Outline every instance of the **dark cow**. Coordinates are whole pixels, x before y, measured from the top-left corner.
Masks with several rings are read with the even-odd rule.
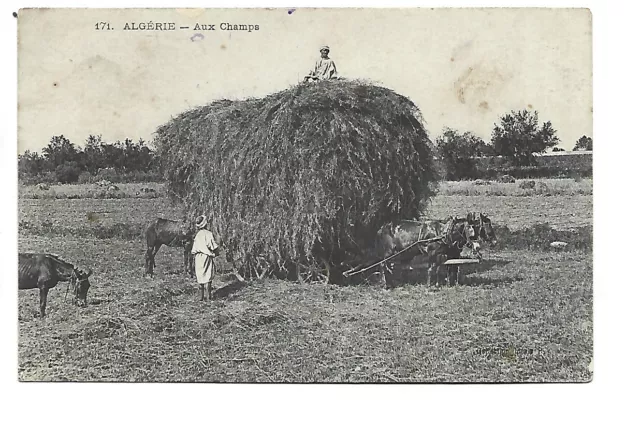
[[[40,316],[44,318],[46,306],[48,290],[56,286],[59,281],[67,281],[73,287],[74,299],[75,304],[79,306],[86,307],[87,303],[87,294],[90,286],[88,278],[92,273],[91,269],[85,272],[64,261],[55,255],[47,254],[25,253],[19,253],[19,278],[18,289],[31,289],[38,288],[40,291]]]
[[[145,271],[143,276],[150,275],[152,278],[155,265],[155,257],[161,246],[164,245],[171,247],[181,247],[184,251],[184,272],[192,277],[194,276],[194,267],[193,258],[191,251],[195,234],[195,229],[188,221],[180,221],[158,218],[149,225],[145,233],[147,248],[145,256]]]

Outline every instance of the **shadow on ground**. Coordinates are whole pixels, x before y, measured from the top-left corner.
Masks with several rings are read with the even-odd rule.
[[[499,268],[511,263],[511,261],[502,259],[484,259],[481,263],[474,265],[470,268],[474,273],[482,273],[486,272],[490,270]]]
[[[243,282],[236,279],[232,279],[234,280],[228,282],[225,286],[218,289],[214,292],[214,297],[217,299],[227,298],[232,295],[249,286],[249,282]]]
[[[476,287],[480,286],[497,287],[510,284],[517,281],[521,281],[522,278],[515,276],[508,276],[500,278],[489,278],[478,275],[495,269],[499,269],[512,262],[511,261],[502,259],[487,259],[478,264],[468,265],[462,266],[462,280],[459,286],[469,286]],[[426,267],[415,267],[412,269],[407,269],[403,270],[398,268],[394,271],[392,276],[393,282],[392,288],[397,288],[406,286],[423,285],[427,286],[428,276],[427,278],[428,270]],[[448,283],[436,285],[435,276],[429,286],[433,288],[449,287]],[[375,275],[369,279],[369,285],[378,285],[379,277]]]

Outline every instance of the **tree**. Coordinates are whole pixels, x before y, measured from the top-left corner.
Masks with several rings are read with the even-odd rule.
[[[593,141],[591,137],[586,137],[588,136],[582,135],[576,143],[573,149],[573,151],[592,151],[593,149]]]
[[[45,159],[36,152],[32,152],[28,150],[23,154],[18,156],[18,173],[19,177],[24,178],[31,178],[36,176],[43,172]]]
[[[101,135],[90,135],[86,140],[86,144],[83,153],[83,161],[80,162],[83,167],[83,169],[95,175],[100,168],[103,167],[104,161],[104,157],[101,145],[102,145],[102,139]]]
[[[540,153],[557,145],[559,141],[553,128],[551,122],[547,121],[540,127],[538,123],[538,112],[534,111],[533,113],[526,110],[514,111],[501,117],[499,125],[494,125],[491,138],[496,154],[509,158],[515,166],[526,166],[535,164],[534,153]]]
[[[467,179],[476,177],[476,172],[475,157],[479,157],[488,152],[486,143],[480,138],[469,132],[461,133],[455,130],[449,128],[445,128],[442,135],[436,138],[436,145],[445,167],[445,176],[447,180],[452,180]]]
[[[485,143],[483,140],[483,144],[479,146],[479,151],[480,156],[485,157],[491,157],[496,156],[496,154],[494,148],[491,144]]]
[[[102,158],[103,162],[102,164],[102,168],[111,168],[119,170],[123,170],[125,161],[124,150],[124,145],[121,141],[117,141],[111,144],[102,142],[100,145],[102,152]]]
[[[81,172],[81,170],[77,162],[71,161],[60,165],[56,167],[55,172],[56,180],[59,182],[64,184],[69,183],[74,183],[78,181],[78,178]]]
[[[43,155],[45,159],[47,170],[54,171],[60,166],[68,162],[77,162],[78,158],[78,149],[66,138],[62,135],[52,137],[48,145],[43,150]]]

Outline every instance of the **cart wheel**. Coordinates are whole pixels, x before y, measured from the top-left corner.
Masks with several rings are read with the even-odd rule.
[[[309,284],[313,283],[326,284],[329,282],[330,270],[330,264],[324,259],[314,259],[309,263],[302,263],[298,262],[296,266],[296,271],[299,282]]]
[[[255,264],[253,268],[257,279],[261,279],[268,275],[268,274],[272,272],[273,268],[271,264],[268,260],[263,257],[258,257]]]

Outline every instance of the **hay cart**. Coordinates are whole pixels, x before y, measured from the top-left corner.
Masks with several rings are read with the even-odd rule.
[[[331,276],[332,268],[329,262],[325,259],[321,257],[312,259],[305,261],[299,261],[294,264],[294,271],[295,277],[300,283],[311,284],[328,284]],[[362,274],[375,268],[380,265],[393,259],[418,245],[427,244],[443,239],[444,235],[428,239],[422,239],[415,242],[400,251],[366,266],[359,265],[341,273],[344,278],[350,278]],[[276,269],[265,257],[258,257],[249,270],[242,273],[234,269],[232,273],[239,280],[244,282],[248,279],[254,278],[261,279],[273,273]],[[457,259],[448,259],[443,265],[449,267],[480,263],[480,259],[464,258]]]

